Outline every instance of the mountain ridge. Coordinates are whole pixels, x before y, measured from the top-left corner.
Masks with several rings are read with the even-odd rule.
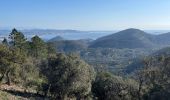
[[[144,31],[137,29],[132,28],[124,30],[123,30],[116,33],[99,38],[97,40],[93,41],[89,47],[92,48],[128,48],[132,49],[137,48],[152,48],[161,46],[170,45],[170,33],[163,34],[157,35],[150,34]]]

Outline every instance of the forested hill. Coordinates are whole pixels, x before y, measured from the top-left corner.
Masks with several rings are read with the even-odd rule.
[[[133,48],[131,49],[136,48],[150,48],[166,46],[170,44],[170,34],[166,33],[168,34],[154,35],[150,34],[138,29],[136,29],[130,28],[132,29],[127,29],[110,35],[102,37],[92,42],[92,44],[88,47],[93,48],[99,48],[97,47],[104,48]]]
[[[59,41],[64,40],[64,38],[60,36],[57,36],[47,41],[50,42]]]

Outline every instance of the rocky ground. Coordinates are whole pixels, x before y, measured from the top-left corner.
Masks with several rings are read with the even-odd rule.
[[[21,87],[20,87],[13,85],[9,86],[5,84],[4,84],[0,86],[0,100],[49,100],[47,98],[45,99],[44,97],[40,95],[35,93],[35,91],[30,91],[26,90],[28,91],[25,90]]]

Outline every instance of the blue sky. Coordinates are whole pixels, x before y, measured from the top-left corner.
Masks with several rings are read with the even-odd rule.
[[[170,30],[170,0],[0,0],[0,27],[6,27],[11,28],[15,27],[24,28],[32,28],[55,29],[67,29],[88,30],[118,30],[128,28],[152,29],[155,30]]]

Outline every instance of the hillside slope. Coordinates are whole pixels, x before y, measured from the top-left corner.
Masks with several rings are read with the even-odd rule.
[[[60,36],[57,36],[47,41],[50,42],[59,41],[64,40],[64,38]]]
[[[143,31],[136,29],[128,29],[121,31],[117,33],[103,37],[96,40],[88,47],[96,48],[98,47],[105,48],[144,48],[153,47],[154,45],[154,43],[152,41],[153,36]]]
[[[132,49],[139,48],[155,48],[162,47],[160,48],[166,47],[170,45],[170,33],[168,33],[157,35],[149,34],[141,30],[137,29],[129,28],[131,29],[127,29],[110,35],[102,37],[94,41],[93,41],[89,47],[92,48],[120,48],[118,49],[124,48],[128,48]]]
[[[88,42],[84,40],[60,40],[62,41],[58,41],[48,42],[52,44],[57,51],[62,52],[74,52],[86,49],[88,46],[87,42],[88,44]]]

